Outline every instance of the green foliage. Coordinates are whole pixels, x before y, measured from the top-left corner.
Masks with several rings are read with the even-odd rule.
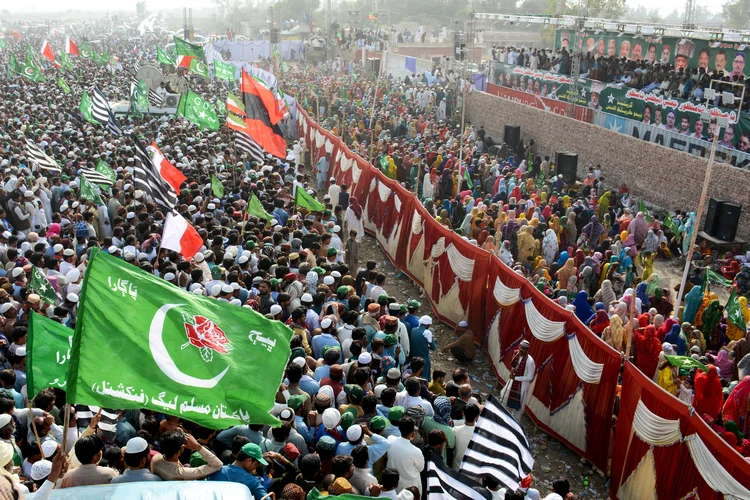
[[[733,29],[746,29],[750,24],[750,0],[729,0],[723,5],[722,9],[723,17],[726,22],[726,27]]]

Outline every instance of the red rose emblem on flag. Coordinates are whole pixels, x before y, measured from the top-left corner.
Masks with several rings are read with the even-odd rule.
[[[229,341],[224,333],[214,322],[207,318],[202,316],[194,316],[195,325],[184,323],[186,333],[189,343],[198,348],[211,350],[223,354],[228,354]]]

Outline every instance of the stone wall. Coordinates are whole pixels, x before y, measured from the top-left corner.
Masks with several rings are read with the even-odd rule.
[[[467,99],[466,119],[476,126],[482,125],[495,142],[501,142],[505,124],[520,125],[522,139],[526,142],[533,137],[541,156],[549,155],[553,161],[555,152],[570,152],[579,154],[578,178],[584,177],[588,167],[601,164],[606,185],[614,187],[625,183],[634,197],[643,199],[648,204],[667,209],[693,211],[697,210],[708,160],[651,143],[645,142],[616,132],[481,92],[472,92]],[[714,162],[708,196],[744,205],[738,229],[738,237],[750,240],[750,171]]]

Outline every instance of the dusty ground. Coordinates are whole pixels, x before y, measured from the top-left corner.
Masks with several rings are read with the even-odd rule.
[[[522,423],[532,447],[532,453],[535,460],[534,487],[540,490],[543,496],[551,492],[551,482],[560,477],[565,477],[570,481],[573,492],[583,499],[607,499],[609,484],[604,474],[575,452],[536,426],[528,417],[524,416]],[[393,266],[372,237],[366,237],[361,248],[360,261],[375,260],[384,271],[387,277],[385,287],[388,293],[393,296],[401,303],[413,298],[419,299],[423,306],[419,313],[429,314],[429,306],[420,288]],[[491,393],[498,397],[501,388],[497,382],[487,357],[482,350],[469,368],[472,385],[482,393],[483,400]],[[671,289],[680,282],[685,262],[674,259],[668,262],[656,261],[655,272],[659,275],[661,286]],[[450,355],[437,352],[432,354],[433,368],[439,368],[450,374],[458,365]],[[441,323],[436,323],[432,329],[436,339],[436,344],[440,347],[451,341],[452,329]],[[589,480],[588,487],[584,486],[585,477]],[[674,291],[672,297],[677,297]]]

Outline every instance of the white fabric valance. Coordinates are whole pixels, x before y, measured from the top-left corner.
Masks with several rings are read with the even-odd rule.
[[[633,429],[637,436],[643,441],[651,445],[658,446],[666,446],[671,445],[681,440],[680,424],[679,420],[671,420],[661,417],[650,411],[643,401],[639,399],[634,416],[633,425]]]
[[[353,183],[357,183],[360,177],[362,170],[354,163],[352,169],[352,173]]]
[[[431,258],[435,259],[441,256],[445,251],[445,238],[441,237],[436,241],[431,250]]]
[[[693,434],[685,438],[684,442],[688,446],[695,465],[701,475],[708,485],[714,490],[722,493],[726,499],[739,500],[746,500],[750,498],[750,490],[747,489],[730,474],[712,454],[697,434]]]
[[[474,264],[474,260],[463,256],[455,246],[456,245],[450,244],[446,249],[451,267],[458,278],[466,282],[470,282],[472,279]]]
[[[347,171],[352,167],[354,163],[353,159],[348,157],[348,155],[344,154],[340,161],[340,168],[342,172],[346,172]]]
[[[419,212],[415,210],[415,212],[413,216],[412,225],[412,234],[419,234],[423,231],[422,220],[421,216]]]
[[[552,342],[564,335],[564,323],[551,321],[538,312],[531,298],[524,302],[527,322],[534,337],[544,342]]]
[[[316,147],[318,148],[322,147],[324,145],[325,137],[323,133],[318,130],[317,129],[315,133],[315,137]]]
[[[381,182],[378,182],[378,191],[381,202],[385,202],[388,198],[391,192],[391,190],[388,186]]]
[[[494,287],[493,294],[496,300],[500,305],[509,306],[519,301],[520,299],[520,289],[516,289],[505,286],[499,278],[497,278]]]
[[[334,143],[328,139],[326,139],[325,144],[325,150],[328,154],[332,153],[334,147]]]
[[[394,205],[398,213],[399,212],[400,214],[401,210],[402,202],[398,195],[395,195],[394,198]]]
[[[601,378],[604,365],[593,361],[586,355],[578,339],[577,335],[568,338],[568,345],[572,363],[578,377],[584,382],[594,384],[598,384]]]
[[[373,192],[377,186],[377,179],[375,178],[373,178],[369,187],[369,192]]]

